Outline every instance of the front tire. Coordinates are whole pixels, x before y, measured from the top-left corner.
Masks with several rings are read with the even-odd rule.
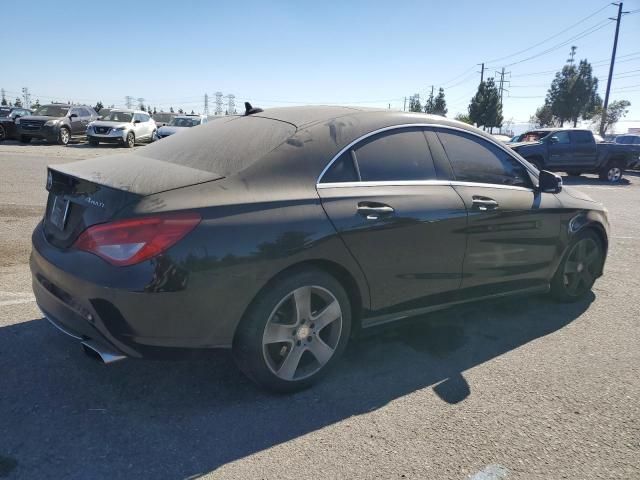
[[[610,183],[619,183],[623,176],[623,169],[620,163],[614,162],[605,167],[600,171],[599,176],[600,180],[606,181]]]
[[[135,145],[135,136],[133,132],[129,132],[126,137],[125,141],[124,142],[124,146],[128,148],[133,148]]]
[[[6,132],[3,126],[1,124],[0,126],[0,142],[6,140]]]
[[[551,283],[551,294],[557,300],[563,302],[574,302],[580,300],[591,290],[596,279],[601,273],[604,262],[604,250],[600,238],[592,231],[588,230],[575,237],[568,247],[554,276]]]
[[[334,365],[346,347],[351,329],[351,308],[348,296],[340,283],[326,272],[314,269],[305,269],[277,280],[263,291],[252,304],[239,326],[233,344],[233,354],[239,368],[258,385],[277,392],[292,392],[307,388],[324,376]]]
[[[57,143],[60,145],[66,146],[69,142],[70,138],[70,134],[69,130],[65,127],[61,127],[58,134]]]

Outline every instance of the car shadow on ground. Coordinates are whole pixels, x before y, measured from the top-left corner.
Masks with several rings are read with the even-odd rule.
[[[194,359],[175,362],[128,360],[105,367],[85,356],[76,342],[60,334],[42,318],[0,328],[0,357],[2,375],[0,393],[0,476],[4,467],[10,478],[69,478],[181,478],[202,475],[228,463],[357,415],[365,414],[411,392],[431,387],[442,401],[452,404],[461,402],[474,392],[463,377],[465,371],[543,336],[556,332],[580,316],[594,299],[593,295],[576,304],[558,304],[545,297],[529,297],[459,307],[425,316],[354,339],[334,372],[314,388],[289,396],[269,394],[258,389],[240,374],[227,351],[212,351]]]

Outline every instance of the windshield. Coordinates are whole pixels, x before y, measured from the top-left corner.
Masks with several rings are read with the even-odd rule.
[[[11,110],[11,108],[7,107],[1,107],[0,110],[0,116],[8,116]]]
[[[102,121],[106,121],[123,122],[127,123],[131,122],[133,114],[127,112],[111,111],[102,117]]]
[[[153,120],[165,123],[170,121],[173,117],[174,116],[170,113],[157,113],[152,115]]]
[[[33,115],[39,116],[64,117],[68,113],[70,106],[50,105],[40,106]]]
[[[191,127],[199,125],[201,123],[199,118],[186,118],[176,117],[170,120],[169,124],[170,126],[185,127]]]

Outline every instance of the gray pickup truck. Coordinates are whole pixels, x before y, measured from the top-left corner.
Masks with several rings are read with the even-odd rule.
[[[593,134],[590,130],[578,129],[549,128],[532,130],[519,136],[525,141],[506,144],[514,150],[540,170],[563,171],[571,175],[579,175],[583,173],[599,173],[599,179],[615,183],[620,181],[626,169],[634,167],[638,160],[632,146],[607,142],[596,142]]]

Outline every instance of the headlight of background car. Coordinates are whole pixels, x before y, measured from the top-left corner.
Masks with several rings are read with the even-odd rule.
[[[57,120],[50,120],[45,123],[45,126],[53,126],[57,124],[58,124],[59,121]]]
[[[111,130],[115,131],[121,131],[125,130],[125,127],[121,127],[123,126],[119,127],[116,127]]]

